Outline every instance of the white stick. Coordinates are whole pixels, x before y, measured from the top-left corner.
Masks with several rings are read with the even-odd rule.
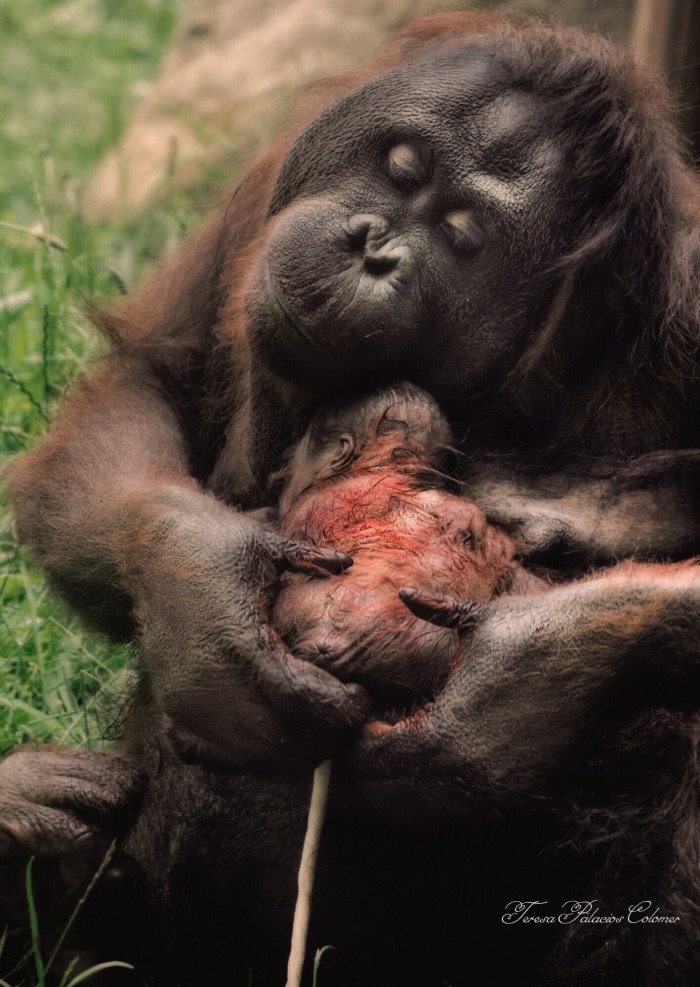
[[[295,909],[289,957],[288,962],[286,987],[300,987],[304,962],[312,896],[318,852],[327,803],[332,761],[328,760],[318,766],[314,773],[307,825],[298,875],[298,892]]]

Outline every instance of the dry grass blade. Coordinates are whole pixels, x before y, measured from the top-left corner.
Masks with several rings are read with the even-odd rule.
[[[332,762],[328,759],[315,769],[307,825],[298,875],[298,893],[295,909],[288,966],[286,987],[300,987],[304,960],[317,858],[327,804]]]
[[[0,220],[0,227],[32,236],[48,246],[61,251],[65,251],[69,248],[60,238],[47,231],[42,224],[38,223],[31,227],[27,227],[7,221]]]

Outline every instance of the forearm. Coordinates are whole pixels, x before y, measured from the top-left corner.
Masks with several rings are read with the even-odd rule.
[[[559,791],[557,777],[580,751],[588,758],[605,755],[611,722],[619,731],[650,710],[675,709],[686,701],[689,684],[696,681],[700,659],[700,568],[690,563],[667,565],[624,563],[593,577],[563,585],[537,596],[503,597],[485,606],[415,595],[406,599],[419,617],[461,630],[461,658],[434,703],[397,724],[370,723],[355,763],[365,776],[391,779],[416,802],[437,800],[448,811],[491,811],[514,800],[529,802]]]
[[[154,382],[148,381],[145,372],[133,367],[111,364],[106,374],[80,384],[65,405],[57,424],[32,452],[17,463],[10,476],[10,488],[20,540],[25,543],[59,590],[91,619],[120,634],[119,625],[129,607],[128,569],[136,564],[135,554],[154,533],[153,528],[179,498],[204,498],[188,471],[186,452],[175,413]]]
[[[696,503],[700,478],[692,450],[659,454],[658,468],[653,469],[645,460],[632,461],[605,475],[602,465],[591,465],[580,474],[564,471],[554,474],[520,471],[510,464],[490,466],[485,472],[477,471],[467,480],[466,491],[484,510],[490,521],[506,528],[520,545],[524,555],[557,567],[578,568],[596,563],[605,564],[626,557],[649,559],[686,558],[700,551],[700,518]]]
[[[545,596],[504,599],[494,606],[464,641],[464,658],[452,689],[437,702],[464,726],[466,746],[478,755],[484,776],[525,789],[559,763],[584,735],[593,734],[606,715],[605,697],[615,693],[620,717],[652,701],[662,707],[675,687],[672,680],[694,672],[700,662],[700,569],[691,565],[636,565],[628,562],[595,577],[556,588]]]

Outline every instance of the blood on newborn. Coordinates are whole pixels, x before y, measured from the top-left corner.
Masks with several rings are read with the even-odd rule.
[[[454,492],[456,487],[443,468],[453,442],[449,426],[432,397],[413,385],[401,384],[324,411],[312,423],[283,474],[286,481],[280,502],[279,531],[288,537],[345,552],[353,558],[353,566],[341,575],[322,578],[299,574],[285,574],[272,611],[272,622],[295,656],[314,662],[343,680],[362,683],[376,695],[393,703],[429,697],[444,681],[459,654],[456,631],[419,620],[399,599],[400,587],[484,603],[502,593],[525,592],[545,585],[518,565],[515,545],[504,532],[488,524],[479,507]]]

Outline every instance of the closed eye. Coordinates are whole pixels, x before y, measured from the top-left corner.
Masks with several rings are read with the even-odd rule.
[[[481,248],[485,241],[485,233],[480,221],[474,210],[455,210],[445,214],[441,226],[454,249],[465,252],[473,252]]]
[[[398,187],[407,191],[417,190],[424,184],[426,177],[426,170],[421,156],[416,147],[408,143],[400,143],[392,147],[387,154],[386,169],[389,175]]]
[[[465,547],[474,548],[475,544],[475,539],[472,530],[464,530],[457,531],[457,540],[462,543]]]

